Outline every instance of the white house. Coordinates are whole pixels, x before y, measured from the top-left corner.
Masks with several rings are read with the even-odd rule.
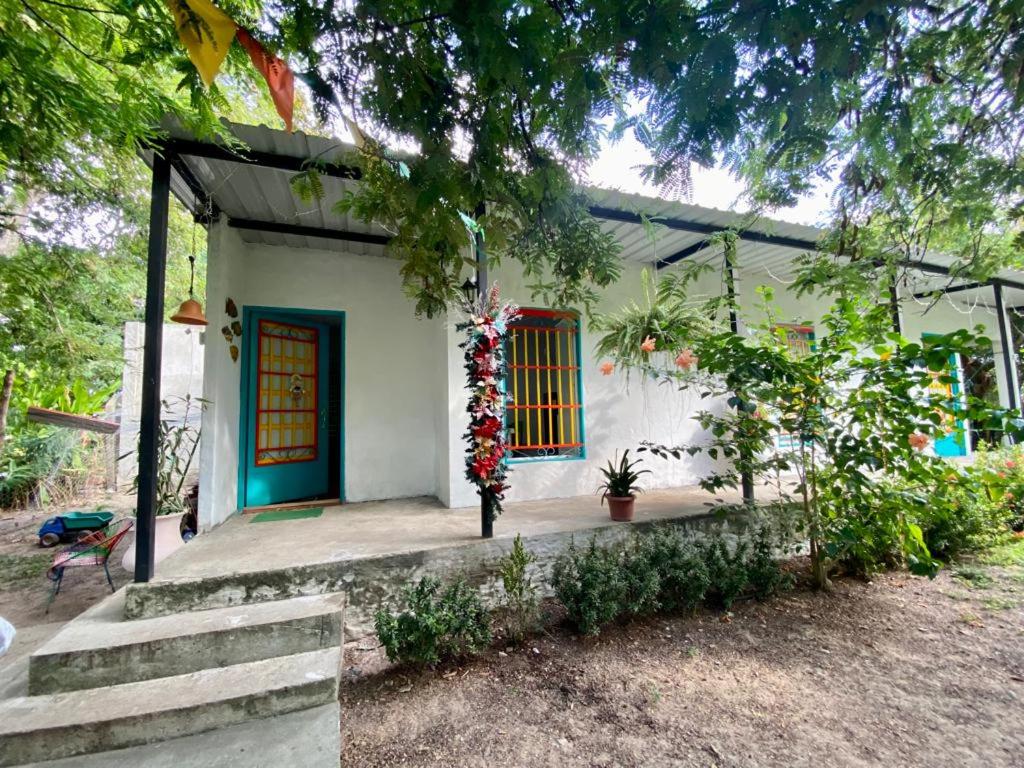
[[[201,529],[212,528],[245,508],[320,498],[349,502],[427,495],[453,508],[477,503],[474,488],[463,478],[466,392],[455,316],[419,319],[402,290],[398,261],[387,254],[387,232],[331,210],[345,188],[358,183],[352,168],[324,165],[325,198],[307,204],[293,194],[288,179],[310,159],[336,157],[342,146],[335,140],[236,124],[232,129],[250,148],[245,154],[194,140],[179,130],[149,162],[154,166],[154,201],[158,201],[162,178],[183,203],[209,218],[209,236],[203,393],[210,403],[203,419],[199,514]],[[593,350],[597,336],[583,315],[542,306],[529,294],[518,264],[508,261],[488,271],[504,296],[526,308],[509,358],[515,371],[507,384],[514,470],[508,498],[514,501],[591,494],[598,481],[598,467],[616,452],[647,440],[676,444],[689,440],[699,427],[691,417],[700,404],[662,388],[602,374]],[[915,267],[896,288],[902,332],[910,338],[982,324],[993,343],[992,358],[956,362],[962,384],[1014,408],[1020,402],[1011,325],[1024,301],[1024,275],[1007,270],[985,285],[949,277],[947,263],[937,257]],[[597,311],[614,311],[628,301],[642,300],[641,271],[671,269],[684,258],[716,265],[697,289],[719,295],[725,268],[721,252],[707,243],[711,233],[745,223],[737,213],[595,189],[593,211],[622,244],[622,280],[603,292]],[[807,341],[826,306],[825,301],[799,300],[785,290],[795,257],[813,248],[821,232],[813,228],[763,219],[742,229],[734,273],[741,323],[755,319],[757,285],[771,284],[797,344]],[[704,458],[661,464],[651,484],[664,488],[694,483],[707,469]],[[951,287],[937,303],[921,296],[939,286]],[[963,441],[940,450],[963,455],[972,449]],[[655,236],[650,238],[642,217],[655,220]],[[229,331],[233,321],[242,324],[241,338]]]

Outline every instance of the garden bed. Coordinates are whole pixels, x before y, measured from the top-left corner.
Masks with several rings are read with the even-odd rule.
[[[1001,553],[999,566],[980,563],[944,571],[933,581],[895,572],[869,583],[840,579],[831,595],[800,589],[764,603],[742,601],[731,614],[703,613],[691,618],[660,618],[607,629],[596,640],[580,640],[559,627],[513,651],[496,647],[467,666],[417,673],[386,667],[370,639],[347,649],[348,682],[342,689],[344,766],[436,765],[685,766],[818,765],[825,754],[828,765],[936,766],[941,765],[1018,766],[1024,743],[1019,724],[1024,716],[1024,543]]]

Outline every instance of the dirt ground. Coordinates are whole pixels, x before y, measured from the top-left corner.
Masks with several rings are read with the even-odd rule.
[[[47,615],[46,606],[50,585],[45,572],[59,547],[49,549],[39,548],[36,532],[46,517],[72,510],[90,510],[100,507],[115,512],[116,516],[131,515],[134,501],[128,496],[97,491],[67,507],[14,512],[0,512],[0,615],[15,625],[20,635],[39,625],[61,623],[68,621],[110,593],[102,568],[81,568],[67,573],[60,592]],[[130,535],[121,543],[111,562],[111,576],[119,588],[132,578],[120,565],[120,559],[131,540]]]
[[[463,668],[415,673],[395,669],[371,676],[365,673],[380,664],[380,651],[356,645],[347,652],[348,679],[342,690],[343,766],[720,766],[1024,766],[1024,547],[1019,547],[1015,566],[962,566],[931,581],[902,574],[885,574],[872,582],[840,581],[831,595],[799,590],[763,604],[748,601],[731,614],[662,619],[612,629],[590,642],[556,628],[519,650],[495,649]]]

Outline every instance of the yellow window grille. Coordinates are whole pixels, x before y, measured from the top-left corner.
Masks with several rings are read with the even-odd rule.
[[[255,462],[258,466],[315,460],[317,456],[317,367],[319,338],[317,329],[261,319],[258,330],[257,393],[257,432]]]
[[[809,325],[789,324],[778,324],[774,327],[784,335],[785,344],[797,359],[805,357],[812,353],[814,348],[814,327]],[[798,437],[792,433],[781,432],[775,436],[776,445],[779,450],[796,450],[799,445]]]
[[[507,345],[506,424],[509,434],[510,458],[581,457],[584,449],[578,341],[579,319],[574,313],[540,309],[522,309],[520,317],[511,325]]]

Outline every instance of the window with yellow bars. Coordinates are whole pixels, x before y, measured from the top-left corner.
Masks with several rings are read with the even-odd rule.
[[[257,426],[255,460],[256,466],[311,461],[317,459],[317,382],[318,334],[317,329],[260,319],[258,331]]]
[[[809,325],[789,324],[775,324],[776,332],[782,335],[786,345],[795,358],[799,359],[805,357],[814,351],[814,327]],[[775,439],[778,450],[794,450],[798,448],[799,442],[798,436],[791,433],[778,433]]]
[[[780,323],[774,326],[776,330],[784,336],[785,344],[797,359],[810,355],[814,348],[814,328],[810,325]]]
[[[584,455],[584,438],[579,351],[579,317],[574,313],[542,309],[524,308],[509,329],[506,354],[508,371],[506,383],[506,422],[511,460],[549,457],[578,458]]]

